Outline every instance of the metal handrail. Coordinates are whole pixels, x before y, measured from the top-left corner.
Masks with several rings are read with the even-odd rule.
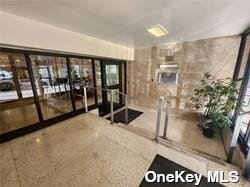
[[[155,136],[155,140],[158,144],[159,140],[159,136],[161,123],[161,115],[162,111],[166,110],[165,111],[165,116],[164,129],[162,138],[165,139],[167,139],[167,131],[169,115],[169,107],[170,103],[168,99],[167,101],[162,95],[159,99],[158,110],[157,116],[156,129]]]
[[[86,114],[88,112],[87,95],[87,88],[96,89],[96,90],[100,89],[98,90],[110,91],[111,95],[110,104],[111,124],[115,123],[114,122],[114,113],[113,102],[113,98],[114,92],[115,92],[124,96],[125,98],[125,124],[128,124],[128,106],[127,108],[128,103],[127,96],[126,94],[119,91],[105,88],[93,87],[89,86],[85,86],[83,87],[84,93],[84,101]]]
[[[128,96],[126,94],[116,90],[104,88],[97,87],[87,86],[85,87],[94,89],[98,90],[96,89],[107,91],[113,91],[125,96]]]

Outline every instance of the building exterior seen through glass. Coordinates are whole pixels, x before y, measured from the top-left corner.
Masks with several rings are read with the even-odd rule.
[[[66,62],[66,58],[56,57],[44,56],[34,55],[30,56],[34,77],[35,79],[36,87],[43,116],[44,119],[48,119],[73,111],[70,95],[69,76]]]
[[[86,59],[70,58],[71,72],[71,76],[73,91],[72,89],[75,103],[77,109],[80,109],[84,107],[84,103],[83,96],[84,95],[83,90],[83,86],[86,86],[87,88],[87,93],[88,103],[87,101],[88,106],[95,104],[95,100],[94,93],[95,93],[93,88],[94,86],[93,81],[93,77],[92,62],[90,59]]]
[[[5,53],[1,53],[0,56],[0,100],[1,104],[0,111],[0,132],[1,134],[5,133],[39,122],[35,104],[34,102],[34,98],[27,66],[25,56],[21,54]]]

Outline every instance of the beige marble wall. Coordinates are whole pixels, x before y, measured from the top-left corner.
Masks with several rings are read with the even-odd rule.
[[[199,84],[203,73],[209,71],[217,77],[220,78],[232,77],[240,43],[240,36],[231,36],[229,37],[225,37],[210,39],[177,43],[169,43],[149,48],[134,49],[134,61],[128,62],[128,85],[129,103],[154,108],[156,107],[157,101],[160,96],[168,96],[171,100],[171,107],[178,109],[186,109],[190,107],[188,100],[193,93],[193,91]],[[180,76],[178,85],[160,85],[156,83],[156,70],[159,69],[160,64],[166,64],[169,63],[178,63],[180,68]],[[173,48],[175,52],[174,60],[169,62],[165,57],[169,48]]]
[[[235,36],[217,38],[179,43],[170,43],[149,48],[135,49],[134,56],[134,61],[128,62],[128,88],[129,102],[136,105],[145,106],[149,108],[156,109],[158,100],[160,96],[168,97],[171,101],[171,108],[180,109],[190,109],[189,99],[192,95],[195,88],[199,86],[201,78],[204,72],[210,72],[217,77],[220,78],[232,77],[238,53],[240,42],[240,36]],[[160,64],[167,64],[170,63],[178,63],[180,68],[180,76],[178,85],[160,85],[156,83],[156,70],[159,69]],[[244,167],[245,158],[238,147],[237,148],[233,159],[233,163],[241,167]],[[226,128],[221,135],[225,145],[226,151],[228,150],[232,132],[226,132]],[[173,48],[175,51],[175,55],[174,60],[170,62],[166,61],[165,57],[169,48]]]

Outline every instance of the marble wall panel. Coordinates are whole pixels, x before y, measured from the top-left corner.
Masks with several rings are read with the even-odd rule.
[[[177,43],[167,43],[162,45],[146,48],[135,49],[134,56],[134,61],[128,63],[128,70],[127,74],[128,78],[128,88],[129,102],[142,106],[153,108],[157,107],[157,101],[160,96],[168,97],[171,101],[173,108],[180,109],[187,109],[190,107],[189,102],[189,98],[193,95],[193,90],[199,86],[203,73],[209,71],[217,77],[220,78],[232,77],[240,43],[240,36],[236,35],[235,36],[215,38],[211,39],[192,41]],[[156,70],[159,69],[160,64],[167,64],[170,63],[178,63],[180,72],[178,85],[161,85],[156,82]],[[173,61],[166,61],[167,50],[172,48],[175,50],[175,55]]]

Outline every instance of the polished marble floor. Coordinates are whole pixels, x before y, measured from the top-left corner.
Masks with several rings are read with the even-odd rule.
[[[167,136],[168,140],[181,144],[190,148],[209,155],[225,160],[226,156],[224,146],[221,138],[217,133],[214,137],[210,139],[205,137],[197,126],[198,122],[198,116],[194,113],[186,111],[176,110],[172,109],[169,114],[167,132]],[[156,127],[157,115],[157,111],[152,109],[136,105],[131,105],[128,107],[143,112],[145,112],[129,124],[130,125],[143,130],[147,131],[151,133],[155,133]],[[160,136],[163,136],[165,117],[165,113],[162,113],[161,120],[160,132]]]
[[[29,125],[34,124],[39,122],[38,115],[36,109],[36,107],[34,103],[26,104],[20,104],[14,107],[6,109],[3,109],[3,107],[4,103],[1,103],[0,112],[0,134],[6,133]],[[50,99],[45,99],[40,102],[40,104],[44,120],[45,119],[50,119],[61,115],[67,113],[72,112],[72,106],[71,101],[63,99],[53,98],[54,99],[48,98]],[[76,109],[83,109],[85,105],[81,99],[79,99],[75,101]],[[94,97],[89,97],[88,100],[88,106],[94,105],[95,101]]]
[[[93,187],[98,186],[128,186],[130,187],[139,185],[154,158],[157,153],[174,162],[206,176],[207,170],[216,170],[220,169],[226,171],[238,168],[227,164],[222,165],[191,154],[188,155],[178,151],[168,148],[114,125],[110,125],[109,121],[90,113],[87,114],[83,114],[44,129],[2,144],[0,145],[1,161],[1,186],[89,186]],[[237,185],[229,184],[225,186],[248,186],[249,184],[243,179]]]

